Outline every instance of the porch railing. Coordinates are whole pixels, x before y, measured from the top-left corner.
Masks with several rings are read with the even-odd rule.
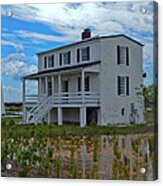
[[[90,103],[94,103],[98,104],[99,102],[99,94],[96,92],[84,92],[84,94],[81,93],[83,92],[63,92],[59,94],[57,93],[55,93],[51,96],[53,97],[52,102],[55,104],[73,104]],[[42,95],[38,97],[38,95],[26,95],[25,100],[25,104],[38,104],[42,102],[46,99],[48,99],[49,96],[45,95]]]

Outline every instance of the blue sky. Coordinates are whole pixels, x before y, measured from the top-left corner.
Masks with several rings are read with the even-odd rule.
[[[144,70],[147,74],[147,79],[146,77],[143,84],[148,85],[153,83],[153,55],[152,51],[153,47],[153,1],[147,1],[143,2],[118,2],[110,3],[112,2],[98,3],[78,3],[36,4],[8,5],[2,6],[1,18],[2,20],[2,79],[3,93],[5,102],[22,101],[22,88],[21,77],[25,75],[37,72],[37,60],[36,53],[42,51],[60,46],[80,40],[80,34],[83,29],[88,27],[92,28],[93,36],[102,35],[125,34],[142,43],[145,45],[143,51],[143,66]],[[34,83],[30,82],[28,84],[29,89],[27,90],[32,94],[35,89]],[[13,13],[12,17],[7,17],[5,12],[10,9]],[[140,10],[143,6],[146,10],[146,14],[142,14]]]

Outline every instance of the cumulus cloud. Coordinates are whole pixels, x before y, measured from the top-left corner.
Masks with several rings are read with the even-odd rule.
[[[11,61],[24,60],[25,58],[25,54],[23,53],[13,53],[15,54],[11,54],[6,57],[2,59],[2,62],[7,62]]]
[[[19,79],[26,75],[37,72],[37,66],[35,65],[29,65],[31,66],[27,65],[24,61],[22,61],[25,57],[26,56],[22,53],[23,54],[11,54],[2,60],[2,75],[10,76],[15,80],[21,80]]]
[[[150,69],[152,72],[153,56],[153,38],[153,1],[135,2],[115,2],[114,3],[108,2],[102,3],[98,2],[94,3],[67,3],[45,4],[30,4],[2,6],[2,15],[7,8],[14,12],[13,17],[20,20],[36,23],[41,23],[47,26],[51,29],[55,31],[55,35],[50,35],[43,33],[39,33],[30,31],[22,30],[18,30],[14,33],[21,38],[28,38],[32,42],[38,43],[42,41],[48,41],[63,42],[70,41],[72,42],[80,39],[80,34],[82,29],[89,27],[93,30],[93,35],[107,35],[124,33],[129,36],[135,39],[144,44],[144,67]],[[146,9],[146,13],[144,15],[139,11],[142,7]],[[14,45],[9,44],[14,47]]]
[[[107,3],[101,3],[98,2],[94,3],[73,3],[39,4],[17,5],[13,5],[9,8],[14,12],[13,18],[19,19],[31,22],[40,22],[47,25],[56,32],[63,34],[63,38],[67,39],[68,38],[70,39],[79,37],[79,34],[83,28],[90,27],[94,28],[94,34],[111,34],[128,32],[129,29],[141,31],[147,31],[152,30],[153,17],[152,12],[152,2],[135,2],[133,3],[129,2]],[[147,10],[146,14],[140,14],[140,8],[144,6]]]

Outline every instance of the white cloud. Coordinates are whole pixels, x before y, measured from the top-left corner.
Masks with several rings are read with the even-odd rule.
[[[37,72],[37,66],[34,65],[28,66],[25,62],[16,60],[17,61],[10,61],[6,63],[2,63],[2,75],[10,76],[15,80],[21,80],[19,79],[23,77],[23,76]]]
[[[11,61],[24,60],[25,58],[25,54],[23,53],[13,53],[15,54],[11,54],[6,57],[2,59],[2,62],[7,62]]]
[[[52,42],[53,41],[57,42],[57,41],[59,42],[68,41],[71,39],[68,37],[60,37],[52,35],[44,34],[40,34],[35,32],[31,32],[19,30],[20,31],[15,31],[15,32],[19,37],[28,38],[32,38],[40,40],[48,41]]]
[[[110,3],[106,4],[100,3],[88,3],[74,4],[70,3],[42,4],[15,5],[10,6],[14,13],[13,17],[19,19],[32,22],[40,22],[47,25],[52,29],[64,35],[63,37],[65,40],[75,38],[73,39],[79,38],[80,33],[82,29],[91,26],[94,28],[94,34],[96,35],[101,34],[105,34],[126,33],[128,29],[132,29],[141,32],[141,31],[145,32],[152,31],[152,22],[153,18],[151,2],[133,2],[135,3],[127,2],[120,2],[116,3]],[[140,14],[140,7],[144,7],[147,9],[146,14]],[[45,36],[38,35],[40,37],[45,40]],[[50,38],[55,39],[55,37],[48,36]],[[36,33],[32,36],[36,37]],[[56,40],[60,39],[57,36]]]
[[[19,51],[20,50],[24,50],[24,49],[23,45],[14,43],[14,42],[3,40],[2,39],[1,44],[4,45],[11,46],[15,48],[15,49]]]

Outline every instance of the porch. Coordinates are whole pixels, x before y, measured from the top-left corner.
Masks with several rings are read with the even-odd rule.
[[[50,122],[49,115],[53,107],[57,109],[58,126],[63,124],[62,111],[63,108],[79,108],[80,116],[80,126],[85,126],[86,122],[86,107],[99,107],[100,103],[99,80],[99,70],[96,68],[88,68],[84,69],[71,70],[57,73],[44,74],[38,75],[32,78],[23,78],[23,99],[24,121],[29,123],[32,116],[32,122],[42,123],[46,118],[48,124]],[[26,80],[33,80],[37,81],[38,85],[38,94],[26,94]]]

